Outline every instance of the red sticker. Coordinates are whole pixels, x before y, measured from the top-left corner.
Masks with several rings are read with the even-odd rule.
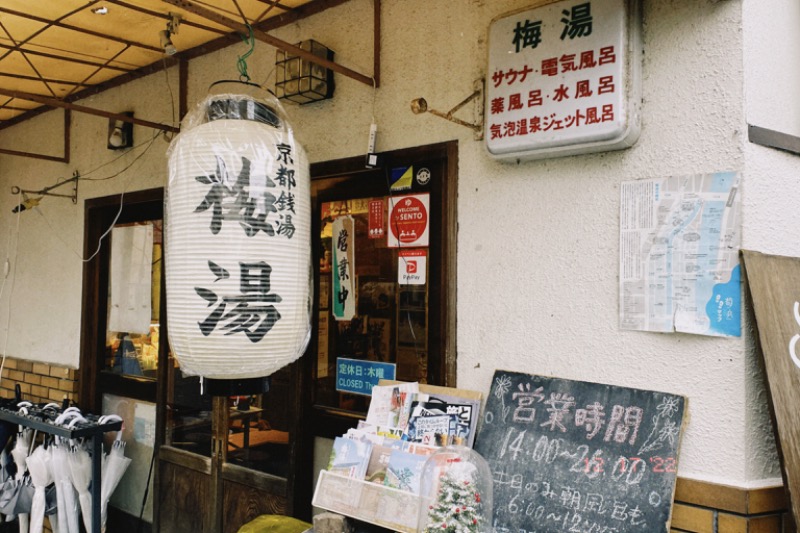
[[[390,234],[388,245],[394,247],[428,246],[428,228],[429,216],[428,211],[429,195],[413,195],[389,198],[391,213],[389,218]]]
[[[385,234],[384,223],[384,205],[383,200],[371,200],[369,201],[368,234],[369,238],[374,239],[382,238]]]

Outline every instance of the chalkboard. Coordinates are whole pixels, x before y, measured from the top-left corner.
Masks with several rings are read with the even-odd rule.
[[[684,397],[664,393],[496,370],[474,448],[488,461],[493,477],[493,533],[591,533],[668,532],[676,476],[679,444],[682,432],[686,401]]]

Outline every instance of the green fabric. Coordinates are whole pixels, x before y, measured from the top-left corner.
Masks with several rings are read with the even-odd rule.
[[[243,525],[238,531],[238,533],[302,533],[313,526],[313,525],[291,517],[276,515],[262,515],[248,523]]]

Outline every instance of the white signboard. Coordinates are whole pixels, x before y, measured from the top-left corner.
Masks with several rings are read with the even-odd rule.
[[[489,154],[498,159],[534,159],[627,148],[637,141],[640,128],[640,84],[641,54],[638,0],[568,0],[501,16],[492,22],[489,31],[489,61],[486,84],[485,142]]]

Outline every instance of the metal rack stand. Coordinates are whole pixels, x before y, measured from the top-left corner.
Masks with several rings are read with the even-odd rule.
[[[90,438],[92,443],[92,481],[91,485],[92,503],[92,533],[101,533],[101,485],[102,439],[103,433],[121,430],[122,422],[114,421],[102,424],[97,423],[98,416],[88,415],[81,415],[90,422],[77,424],[75,428],[70,428],[55,424],[54,419],[59,413],[53,410],[48,410],[34,407],[29,409],[29,415],[21,414],[14,410],[6,408],[0,408],[0,420],[33,429],[39,432],[68,439]]]

